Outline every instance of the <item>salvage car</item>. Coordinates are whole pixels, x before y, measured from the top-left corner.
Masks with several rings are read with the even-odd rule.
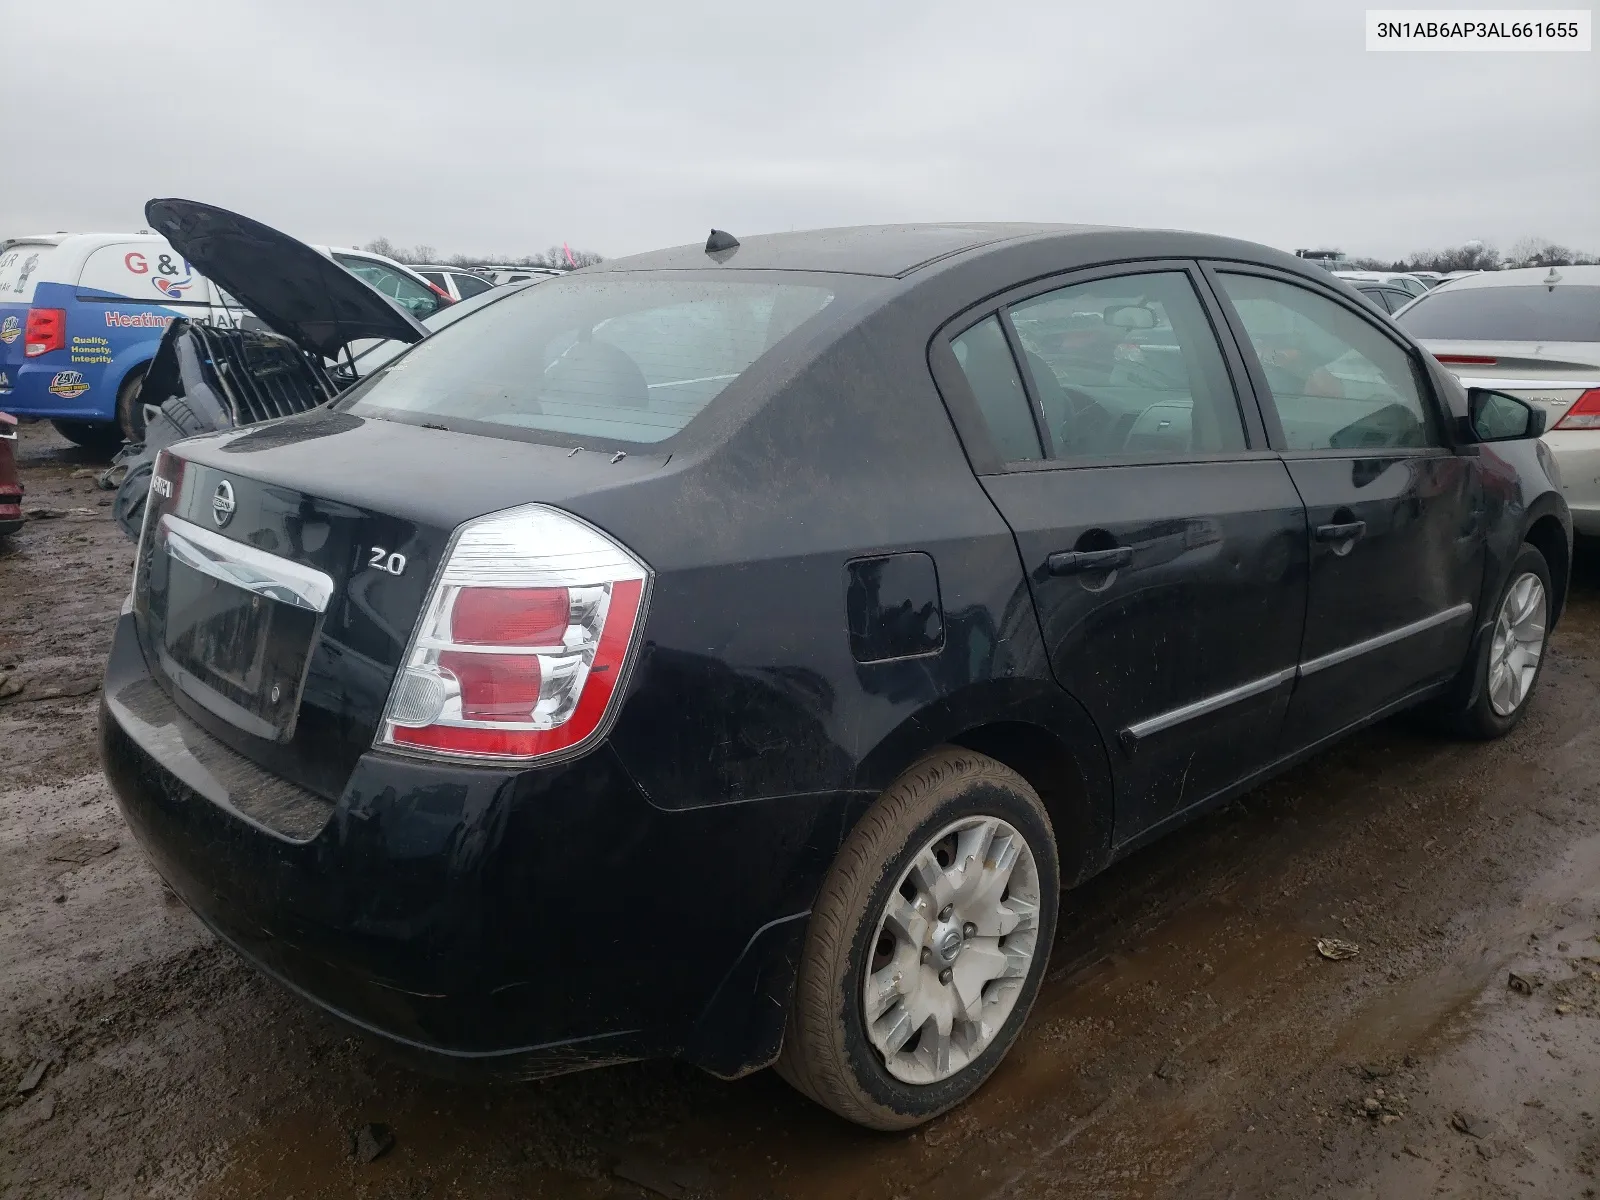
[[[1572,534],[1534,406],[1496,391],[1465,389],[1413,341],[1321,269],[1277,251],[1217,236],[1088,227],[978,224],[860,228],[709,241],[606,263],[531,287],[434,333],[318,411],[168,446],[155,467],[130,596],[116,626],[100,711],[102,761],[127,822],[175,893],[244,957],[324,1010],[437,1068],[536,1075],[669,1055],[729,1079],[769,1065],[833,1113],[879,1130],[915,1126],[972,1095],[1015,1042],[1044,976],[1064,889],[1376,719],[1411,708],[1470,738],[1502,735],[1527,712],[1567,590]],[[205,249],[164,230],[197,263]]]
[[[112,515],[131,539],[138,538],[157,453],[182,437],[243,427],[312,410],[328,403],[357,378],[362,361],[385,361],[429,332],[407,309],[322,251],[252,219],[217,207],[184,200],[152,200],[145,214],[156,228],[176,234],[223,286],[249,306],[248,316],[237,325],[221,325],[199,319],[175,318],[165,327],[140,387],[142,437],[119,452],[101,483],[116,488]],[[432,319],[442,319],[453,307],[434,311]]]
[[[1425,294],[1429,289],[1427,282],[1415,273],[1351,270],[1335,270],[1334,275],[1351,283],[1361,290],[1361,284],[1377,284],[1400,292],[1412,298]]]
[[[395,260],[372,251],[319,245],[312,247],[370,285],[416,319],[420,320],[454,303],[455,299],[449,291]]]
[[[494,286],[493,282],[482,274],[464,268],[445,266],[419,264],[412,268],[419,276],[443,290],[455,301],[465,300],[481,294]]]
[[[1579,265],[1476,273],[1459,278],[1421,298],[1396,315],[1396,321],[1469,386],[1491,387],[1519,397],[1544,410],[1548,429],[1543,438],[1554,455],[1577,532],[1600,536],[1600,266]]]
[[[1396,312],[1413,301],[1415,297],[1408,293],[1375,281],[1357,279],[1347,280],[1356,291],[1368,299],[1381,311],[1388,313]]]

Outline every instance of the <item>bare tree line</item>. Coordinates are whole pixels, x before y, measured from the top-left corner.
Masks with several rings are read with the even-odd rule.
[[[422,244],[411,247],[398,246],[381,236],[358,248],[391,258],[402,263],[446,265],[468,268],[487,266],[567,268],[588,266],[604,261],[603,256],[591,251],[554,245],[541,254],[516,256],[455,254],[444,256],[433,246]]]
[[[1600,255],[1591,252],[1575,251],[1538,235],[1519,238],[1504,255],[1491,244],[1475,241],[1459,246],[1415,252],[1403,259],[1387,261],[1369,257],[1352,258],[1352,265],[1360,269],[1398,271],[1424,270],[1442,272],[1469,270],[1495,270],[1517,267],[1540,267],[1600,264]]]

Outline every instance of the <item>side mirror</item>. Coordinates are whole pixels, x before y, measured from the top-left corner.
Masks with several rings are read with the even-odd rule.
[[[1482,388],[1468,388],[1469,420],[1474,441],[1491,442],[1537,438],[1545,432],[1546,414],[1544,410],[1508,393]]]

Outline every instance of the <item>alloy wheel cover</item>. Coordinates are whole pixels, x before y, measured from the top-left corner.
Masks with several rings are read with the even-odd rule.
[[[1016,1006],[1038,949],[1040,886],[1036,859],[1022,834],[1003,819],[973,815],[948,824],[921,847],[895,887],[877,921],[862,987],[863,1019],[868,1038],[891,1076],[907,1084],[925,1085],[940,1082],[963,1070],[991,1044]]]
[[[1497,716],[1508,717],[1517,711],[1526,700],[1534,681],[1543,652],[1548,606],[1545,586],[1537,575],[1529,572],[1518,577],[1508,589],[1495,623],[1490,650],[1487,679],[1490,703]]]

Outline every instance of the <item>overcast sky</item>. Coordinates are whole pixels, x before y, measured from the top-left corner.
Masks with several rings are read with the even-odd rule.
[[[973,3],[809,0],[715,4],[648,0],[381,0],[6,4],[0,107],[9,117],[0,234],[139,228],[146,198],[173,194],[230,206],[311,242],[429,244],[443,252],[530,253],[564,240],[609,256],[701,239],[712,224],[741,234],[827,225],[925,220],[1037,220],[1168,226],[1231,234],[1290,249],[1316,244],[1387,256],[1479,237],[1502,246],[1527,233],[1600,252],[1600,54],[1368,54],[1361,2],[1253,2]]]

